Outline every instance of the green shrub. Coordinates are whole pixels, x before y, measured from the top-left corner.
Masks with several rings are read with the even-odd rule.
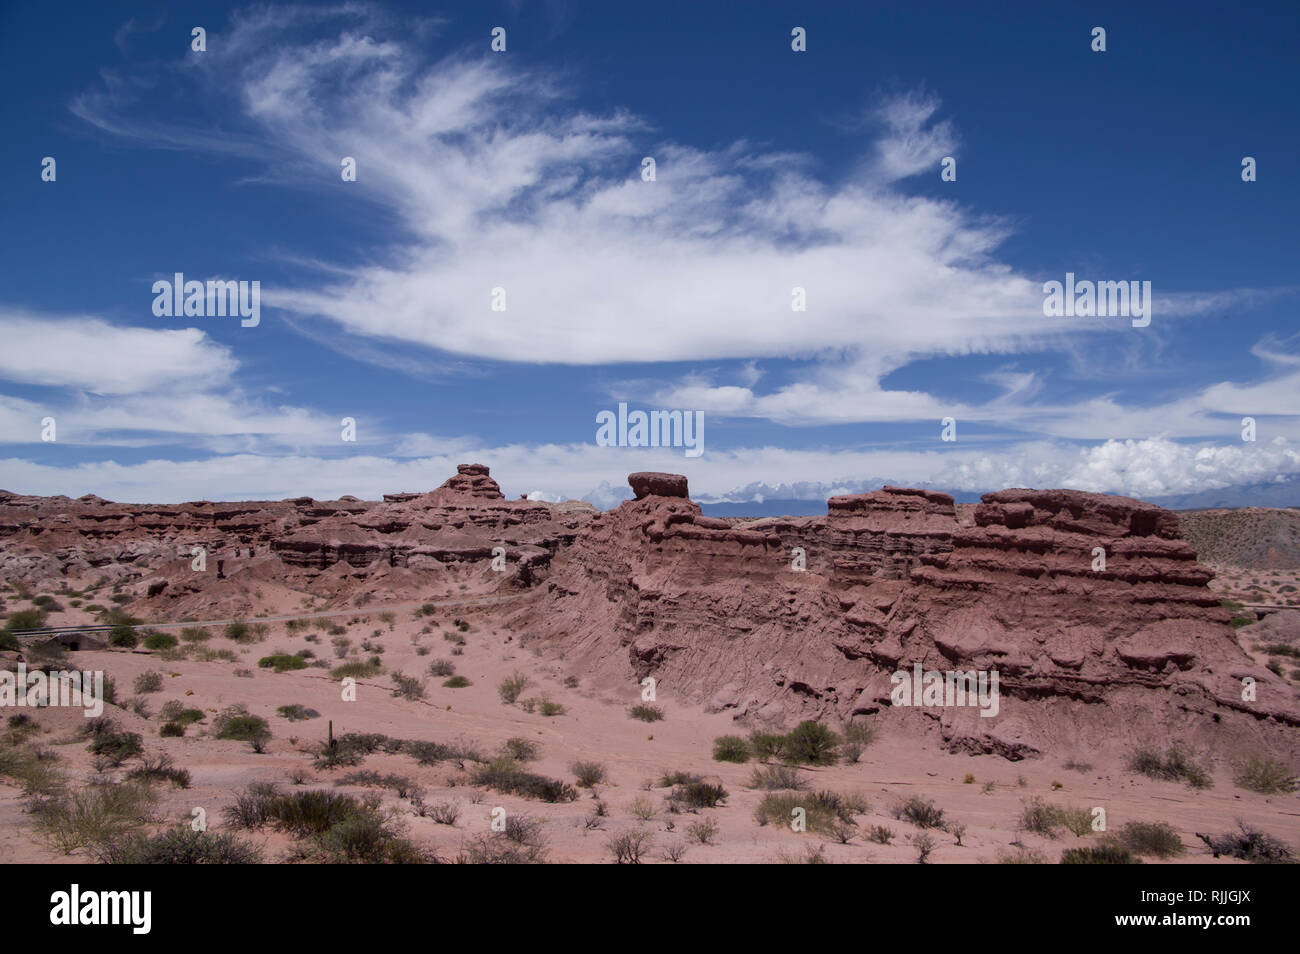
[[[227,833],[194,831],[186,824],[174,829],[153,835],[137,834],[112,838],[96,848],[95,854],[100,863],[137,865],[144,864],[193,865],[200,864],[261,864],[263,859],[262,850]]]
[[[30,808],[34,829],[47,845],[66,854],[109,842],[137,830],[151,820],[155,795],[148,785],[135,782],[126,782],[118,784],[93,784],[84,788],[33,801]]]
[[[896,834],[886,826],[874,825],[868,829],[864,836],[867,840],[877,844],[886,845],[890,843]]]
[[[191,777],[188,770],[174,766],[170,756],[165,753],[161,753],[156,756],[142,756],[140,766],[127,773],[127,779],[142,781],[146,783],[167,782],[176,788],[185,789],[190,787]]]
[[[1130,770],[1156,779],[1185,782],[1193,788],[1202,789],[1211,787],[1213,783],[1209,770],[1195,760],[1193,755],[1176,742],[1163,751],[1157,745],[1143,744],[1131,754],[1129,760]]]
[[[639,704],[631,707],[628,711],[629,716],[640,721],[650,723],[662,720],[664,717],[664,713],[661,707],[649,705]]]
[[[840,744],[840,737],[828,728],[815,721],[805,720],[787,735],[783,755],[784,760],[793,764],[803,764],[821,766],[834,765],[838,760],[837,748]]]
[[[389,821],[371,812],[363,812],[346,818],[330,827],[316,838],[312,860],[330,864],[412,864],[425,863],[431,859],[413,843],[392,830]]]
[[[128,760],[140,756],[143,751],[142,738],[138,733],[118,731],[115,727],[93,735],[88,748],[91,754],[102,757],[110,766],[118,767]]]
[[[770,792],[763,796],[755,811],[755,818],[760,826],[771,825],[789,827],[796,818],[796,809],[802,809],[806,830],[824,833],[830,833],[834,825],[840,818],[839,812],[807,793],[787,792]]]
[[[343,821],[357,815],[361,810],[360,803],[352,796],[324,789],[313,789],[278,795],[269,801],[267,808],[268,818],[276,827],[297,837],[322,833]]]
[[[803,789],[807,786],[796,767],[782,765],[776,765],[753,769],[749,783],[750,788],[766,790],[786,790],[797,791]]]
[[[1000,848],[997,853],[996,860],[997,864],[1046,864],[1046,856],[1040,851],[1017,845],[1014,849]]]
[[[533,761],[540,757],[539,746],[531,740],[520,737],[513,737],[506,740],[503,747],[506,756],[517,761]]]
[[[744,737],[732,735],[724,735],[714,740],[713,747],[713,759],[720,762],[743,763],[748,762],[751,757],[751,751],[749,743]]]
[[[174,721],[182,725],[204,721],[205,715],[202,710],[195,708],[187,708],[180,702],[176,700],[170,700],[162,706],[159,717],[165,721]]]
[[[336,785],[355,785],[392,790],[399,798],[409,798],[419,793],[420,789],[410,777],[391,773],[385,774],[371,771],[352,772],[334,781]]]
[[[491,835],[482,834],[475,836],[455,858],[456,864],[538,864],[545,863],[547,855],[544,845],[521,844],[509,838],[503,832]],[[510,823],[510,819],[517,816],[508,816],[507,827]]]
[[[14,741],[12,731],[8,739],[0,739],[0,776],[12,779],[23,788],[24,795],[30,798],[49,796],[61,793],[64,788],[64,781],[54,764],[55,758],[50,751]]]
[[[1053,839],[1057,837],[1057,828],[1061,826],[1062,820],[1060,812],[1056,807],[1049,804],[1040,796],[1036,796],[1022,803],[1022,812],[1019,827],[1024,830]]]
[[[425,694],[424,684],[418,679],[399,672],[394,672],[391,677],[395,686],[392,696],[404,698],[411,701],[417,701],[423,699]]]
[[[236,793],[234,804],[223,809],[223,814],[234,827],[252,830],[259,829],[272,820],[272,805],[280,795],[275,783],[254,782],[244,792]]]
[[[272,735],[268,724],[264,718],[248,713],[245,707],[239,705],[226,708],[213,721],[213,733],[216,738],[249,742],[255,752],[261,753]]]
[[[852,763],[858,763],[864,750],[878,738],[878,728],[862,722],[848,724],[844,730],[843,740],[839,747],[839,756],[846,761]]]
[[[932,800],[927,800],[918,795],[914,795],[896,805],[892,810],[892,815],[897,819],[906,821],[922,829],[933,828],[943,828],[945,823],[943,810],[936,807]]]
[[[462,675],[455,675],[443,681],[442,686],[446,688],[464,688],[472,685],[472,681]]]
[[[163,684],[163,675],[160,671],[150,671],[139,674],[134,681],[134,692],[142,694],[145,693],[152,693],[161,691]]]
[[[528,798],[533,798],[552,803],[576,800],[577,792],[574,787],[566,783],[523,770],[511,759],[497,759],[474,771],[471,776],[474,784],[485,786],[505,794],[515,794]]]
[[[160,737],[183,737],[185,734],[185,726],[179,722],[173,721],[164,722],[160,727],[159,732]]]
[[[291,722],[302,721],[319,717],[320,714],[314,710],[299,704],[290,704],[277,707],[277,714]]]
[[[669,801],[677,805],[688,809],[711,808],[717,807],[729,794],[722,785],[708,783],[701,781],[694,781],[677,786],[669,796]]]
[[[1256,755],[1251,755],[1234,767],[1234,781],[1241,788],[1264,794],[1285,794],[1293,792],[1300,788],[1300,781],[1285,763]]]
[[[338,680],[345,678],[366,678],[379,675],[384,671],[382,666],[377,659],[373,658],[364,662],[358,661],[345,663],[330,670],[331,679]]]
[[[786,736],[778,733],[759,731],[753,731],[750,735],[750,744],[756,758],[764,762],[774,759],[779,759],[784,756],[787,742]]]
[[[135,630],[132,626],[125,624],[118,624],[111,629],[109,637],[109,645],[120,648],[135,648],[139,641]]]
[[[167,633],[159,631],[151,631],[145,638],[143,644],[145,648],[154,651],[158,651],[172,649],[179,645],[177,637]]]
[[[295,670],[301,670],[308,667],[307,660],[297,655],[281,654],[274,654],[260,658],[258,664],[259,668],[271,668],[277,673]]]
[[[1150,855],[1162,858],[1172,857],[1184,853],[1186,849],[1174,828],[1166,823],[1129,822],[1122,827],[1117,834],[1119,841],[1134,853],[1140,855]]]
[[[681,785],[689,784],[702,781],[703,777],[697,774],[679,771],[665,772],[661,777],[658,783],[660,787],[670,787]]]
[[[1093,814],[1085,807],[1058,807],[1057,811],[1060,822],[1066,829],[1076,836],[1085,836],[1092,833]]]
[[[1126,847],[1113,837],[1106,836],[1093,846],[1065,849],[1060,860],[1060,864],[1135,864],[1142,863]]]
[[[597,784],[604,782],[606,777],[606,769],[601,763],[590,761],[576,761],[569,766],[571,771],[575,776],[578,787],[591,788]]]
[[[240,643],[246,643],[254,641],[254,635],[249,625],[244,622],[233,622],[226,625],[224,629],[224,636],[233,641]]]
[[[18,631],[43,628],[46,624],[47,614],[38,608],[16,611],[8,616],[4,629],[11,631]]]
[[[502,701],[507,704],[512,704],[516,702],[524,690],[529,684],[529,678],[523,673],[517,671],[503,679],[498,687],[498,692]]]

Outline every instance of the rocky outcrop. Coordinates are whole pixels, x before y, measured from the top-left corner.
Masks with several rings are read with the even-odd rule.
[[[1213,575],[1181,538],[1174,514],[1159,507],[1128,498],[1069,491],[1009,490],[986,495],[974,515],[975,526],[956,531],[951,552],[924,556],[879,626],[868,630],[857,649],[886,669],[906,668],[919,661],[926,670],[998,670],[1009,715],[990,721],[965,710],[939,713],[945,735],[955,747],[978,751],[1029,752],[1046,743],[1102,745],[1115,724],[1186,734],[1248,735],[1256,723],[1293,728],[1300,724],[1294,689],[1253,663],[1238,646],[1227,613],[1207,586]],[[866,688],[858,704],[877,704],[888,697],[888,685],[879,679]],[[1254,680],[1254,699],[1246,688],[1242,680]]]
[[[279,501],[215,502],[201,501],[172,505],[148,505],[115,503],[90,495],[81,498],[24,496],[0,491],[0,573],[8,579],[38,580],[53,577],[105,576],[114,581],[133,578],[183,556],[189,558],[192,547],[201,547],[216,560],[268,547],[271,540],[291,531],[339,515],[350,517],[363,513],[375,504],[361,501],[316,501],[309,497]]]
[[[826,517],[796,518],[767,518],[742,525],[751,529],[778,534],[788,552],[800,548],[809,570],[843,582],[872,578],[904,580],[922,556],[950,551],[956,524],[953,497],[939,492],[885,486],[878,492],[831,497]]]
[[[639,472],[628,478],[636,498],[602,514],[587,504],[506,499],[486,466],[467,463],[439,487],[423,494],[387,494],[384,501],[290,499],[270,502],[126,505],[94,498],[38,498],[0,492],[0,574],[29,582],[107,578],[130,585],[129,611],[153,619],[251,615],[269,602],[297,603],[305,590],[338,606],[427,597],[433,584],[469,596],[537,586],[536,597],[509,620],[523,641],[562,657],[564,665],[605,687],[630,692],[653,675],[665,693],[763,723],[786,724],[797,718],[876,718],[940,736],[952,749],[1017,757],[1131,744],[1140,733],[1241,750],[1295,751],[1300,718],[1295,689],[1242,651],[1202,567],[1171,512],[1135,499],[1062,490],[1004,490],[960,509],[947,494],[896,487],[830,499],[825,516],[741,521],[704,517],[680,475]],[[913,672],[999,674],[997,715],[960,705],[891,706],[895,675]],[[209,571],[195,572],[189,564],[193,546],[205,548]]]
[[[596,509],[581,502],[558,504],[524,500],[507,501],[485,465],[467,463],[439,487],[424,494],[386,494],[383,503],[356,500],[318,501],[305,497],[273,502],[220,503],[200,502],[166,506],[115,504],[95,498],[29,497],[0,492],[0,571],[6,578],[31,580],[99,578],[140,585],[131,609],[152,618],[200,614],[204,607],[240,612],[253,604],[256,591],[283,585],[346,601],[354,594],[368,597],[380,583],[414,597],[427,589],[429,572],[471,574],[464,582],[477,592],[532,585],[545,576],[554,551],[567,544]],[[193,548],[203,548],[209,569],[199,573],[189,569]],[[504,556],[503,570],[491,569],[494,555]]]
[[[487,570],[495,548],[504,548],[505,569],[497,579],[530,586],[543,576],[555,551],[572,540],[579,527],[596,512],[590,505],[555,505],[540,501],[506,500],[484,464],[459,465],[458,473],[433,491],[404,500],[373,505],[364,514],[321,521],[277,538],[271,549],[285,564],[310,571],[322,571],[341,563],[358,569],[376,564],[424,571],[459,566]]]
[[[658,472],[639,472],[629,475],[629,483],[633,490],[635,499],[640,500],[651,495],[669,497],[688,498],[687,478],[683,476]]]
[[[563,652],[566,664],[612,686],[654,676],[666,691],[761,721],[782,722],[808,716],[843,719],[874,714],[934,727],[953,749],[1026,757],[1051,746],[1083,747],[1116,744],[1116,724],[1228,742],[1293,743],[1300,716],[1294,690],[1245,656],[1207,584],[1213,573],[1198,564],[1172,513],[1137,500],[1071,491],[1010,490],[987,495],[968,526],[959,525],[951,497],[933,492],[887,487],[875,493],[832,498],[826,517],[753,521],[736,526],[706,517],[686,498],[647,492],[592,521],[556,559],[543,601],[514,618],[524,636]],[[890,707],[891,676],[920,664],[922,672],[999,672],[1001,700],[997,716],[981,716],[976,706]],[[796,546],[804,551],[806,569],[801,571]]]

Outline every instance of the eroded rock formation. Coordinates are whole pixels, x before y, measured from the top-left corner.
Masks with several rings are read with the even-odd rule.
[[[988,495],[974,508],[957,508],[948,494],[894,487],[829,500],[826,516],[745,521],[705,517],[679,474],[637,473],[628,478],[636,498],[602,514],[587,504],[506,499],[485,465],[467,464],[432,492],[387,494],[382,502],[301,498],[272,502],[127,505],[88,496],[78,500],[0,494],[0,576],[32,583],[103,576],[129,585],[128,611],[151,620],[251,615],[270,603],[297,605],[305,591],[339,607],[427,597],[433,586],[467,595],[533,590],[534,597],[509,620],[524,641],[562,657],[565,666],[612,689],[633,693],[642,678],[653,675],[666,693],[761,723],[788,724],[796,718],[879,718],[940,735],[953,749],[1013,756],[1131,744],[1142,733],[1209,744],[1294,750],[1300,718],[1295,689],[1245,655],[1173,513],[1134,499],[1069,491],[1008,490]],[[1001,681],[998,714],[985,718],[975,706],[891,707],[891,677],[919,665],[923,672],[997,672]],[[190,569],[195,545],[207,553],[207,572]],[[496,547],[504,548],[506,573],[490,568]]]
[[[558,504],[524,500],[507,501],[483,464],[467,464],[435,490],[420,494],[388,494],[382,503],[357,500],[319,501],[304,497],[280,501],[233,503],[199,502],[164,506],[117,504],[96,498],[28,497],[0,492],[0,575],[29,582],[106,577],[139,590],[129,607],[136,616],[164,619],[250,613],[279,587],[309,592],[342,605],[356,605],[386,598],[420,598],[431,583],[452,573],[472,594],[535,584],[545,574],[553,553],[568,542],[596,509],[581,502]],[[195,546],[203,549],[207,568],[196,572],[191,565]],[[504,548],[504,571],[491,570],[493,550]]]
[[[592,521],[556,559],[544,601],[514,619],[527,636],[562,650],[567,665],[614,687],[653,675],[667,691],[762,721],[875,714],[934,723],[951,748],[1024,757],[1052,746],[1078,748],[1132,741],[1135,729],[1181,736],[1293,743],[1300,716],[1295,691],[1242,653],[1208,583],[1212,576],[1182,539],[1173,513],[1134,499],[1069,491],[1009,490],[985,496],[970,527],[959,525],[950,496],[926,491],[886,488],[875,493],[831,498],[826,517],[753,521],[736,526],[706,517],[686,498],[645,493]],[[999,715],[983,718],[976,707],[890,707],[891,675],[920,663],[924,671],[998,671],[1002,682]],[[795,547],[805,554],[806,570],[799,571]]]

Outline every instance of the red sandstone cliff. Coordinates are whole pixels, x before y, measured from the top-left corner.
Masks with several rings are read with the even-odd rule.
[[[685,480],[667,475],[632,475],[638,498],[597,517],[556,557],[544,600],[514,618],[526,637],[563,653],[567,666],[613,685],[653,675],[666,691],[764,721],[877,714],[936,726],[951,747],[1021,757],[1051,746],[1089,747],[1131,741],[1135,729],[1177,736],[1293,746],[1300,715],[1295,690],[1245,656],[1207,584],[1212,576],[1180,536],[1174,514],[1134,499],[1068,491],[1009,490],[985,496],[970,527],[960,526],[948,495],[895,488],[830,500],[827,517],[755,521],[740,528],[704,516],[685,495]],[[999,670],[1002,699],[998,717],[982,718],[976,708],[890,709],[890,675],[918,664],[935,671]],[[805,550],[807,571],[792,568],[794,547]],[[1244,679],[1255,680],[1256,700],[1242,700]],[[1105,553],[1105,569],[1093,569],[1097,547]]]

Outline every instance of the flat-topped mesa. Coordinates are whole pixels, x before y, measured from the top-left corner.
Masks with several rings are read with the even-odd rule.
[[[977,526],[1004,526],[1015,529],[1031,526],[1049,526],[1058,531],[1088,534],[1110,538],[1127,537],[1157,537],[1170,540],[1183,540],[1176,514],[1159,506],[1129,497],[1106,495],[1073,490],[1037,490],[1016,488],[985,494],[974,512]]]
[[[1115,724],[1139,724],[1207,742],[1213,737],[1237,744],[1300,724],[1294,696],[1238,647],[1216,594],[1207,587],[1214,572],[1196,562],[1195,551],[1182,539],[1175,513],[1136,499],[1076,491],[1013,489],[985,495],[972,525],[955,531],[950,552],[923,556],[895,601],[861,630],[861,641],[844,648],[872,659],[889,671],[920,664],[926,669],[999,670],[1007,719],[982,719],[967,712],[944,712],[939,722],[950,746],[971,751],[1029,754],[1054,738],[1085,746],[1105,745]],[[878,675],[859,704],[885,704],[890,686]],[[1243,700],[1241,686],[1248,675],[1259,686],[1258,701]]]
[[[947,494],[929,490],[887,486],[876,492],[835,496],[827,500],[828,513],[823,517],[790,518],[784,517],[767,518],[748,524],[748,528],[777,534],[788,551],[798,546],[805,552],[808,571],[826,575],[841,583],[863,582],[869,578],[901,580],[925,557],[949,552],[958,526],[953,498]]]
[[[659,472],[637,472],[629,475],[628,480],[636,499],[640,500],[652,495],[657,496],[689,499],[687,480],[686,476]]]
[[[1217,605],[1219,599],[1205,587],[1215,574],[1197,561],[1195,550],[1184,540],[1175,513],[1133,498],[1064,490],[1036,490],[1012,489],[984,495],[974,514],[975,527],[964,527],[954,535],[952,557],[921,561],[949,570],[981,570],[1025,576],[1080,577],[1101,581],[1158,585],[1161,600],[1180,600],[1207,607]],[[1146,601],[1151,593],[1128,593],[1125,598]]]
[[[945,493],[923,489],[886,486],[880,490],[868,493],[835,496],[828,499],[828,513],[832,516],[847,516],[885,514],[891,517],[896,515],[905,520],[913,516],[936,515],[954,522],[956,515],[954,497]]]
[[[497,482],[490,477],[489,468],[484,464],[458,464],[457,474],[450,478],[432,493],[440,495],[449,494],[463,495],[488,500],[503,500],[504,496]]]
[[[929,490],[886,486],[879,491],[830,498],[822,536],[836,579],[842,582],[861,581],[868,577],[903,580],[923,558],[950,551],[957,526],[955,505],[951,495]]]

